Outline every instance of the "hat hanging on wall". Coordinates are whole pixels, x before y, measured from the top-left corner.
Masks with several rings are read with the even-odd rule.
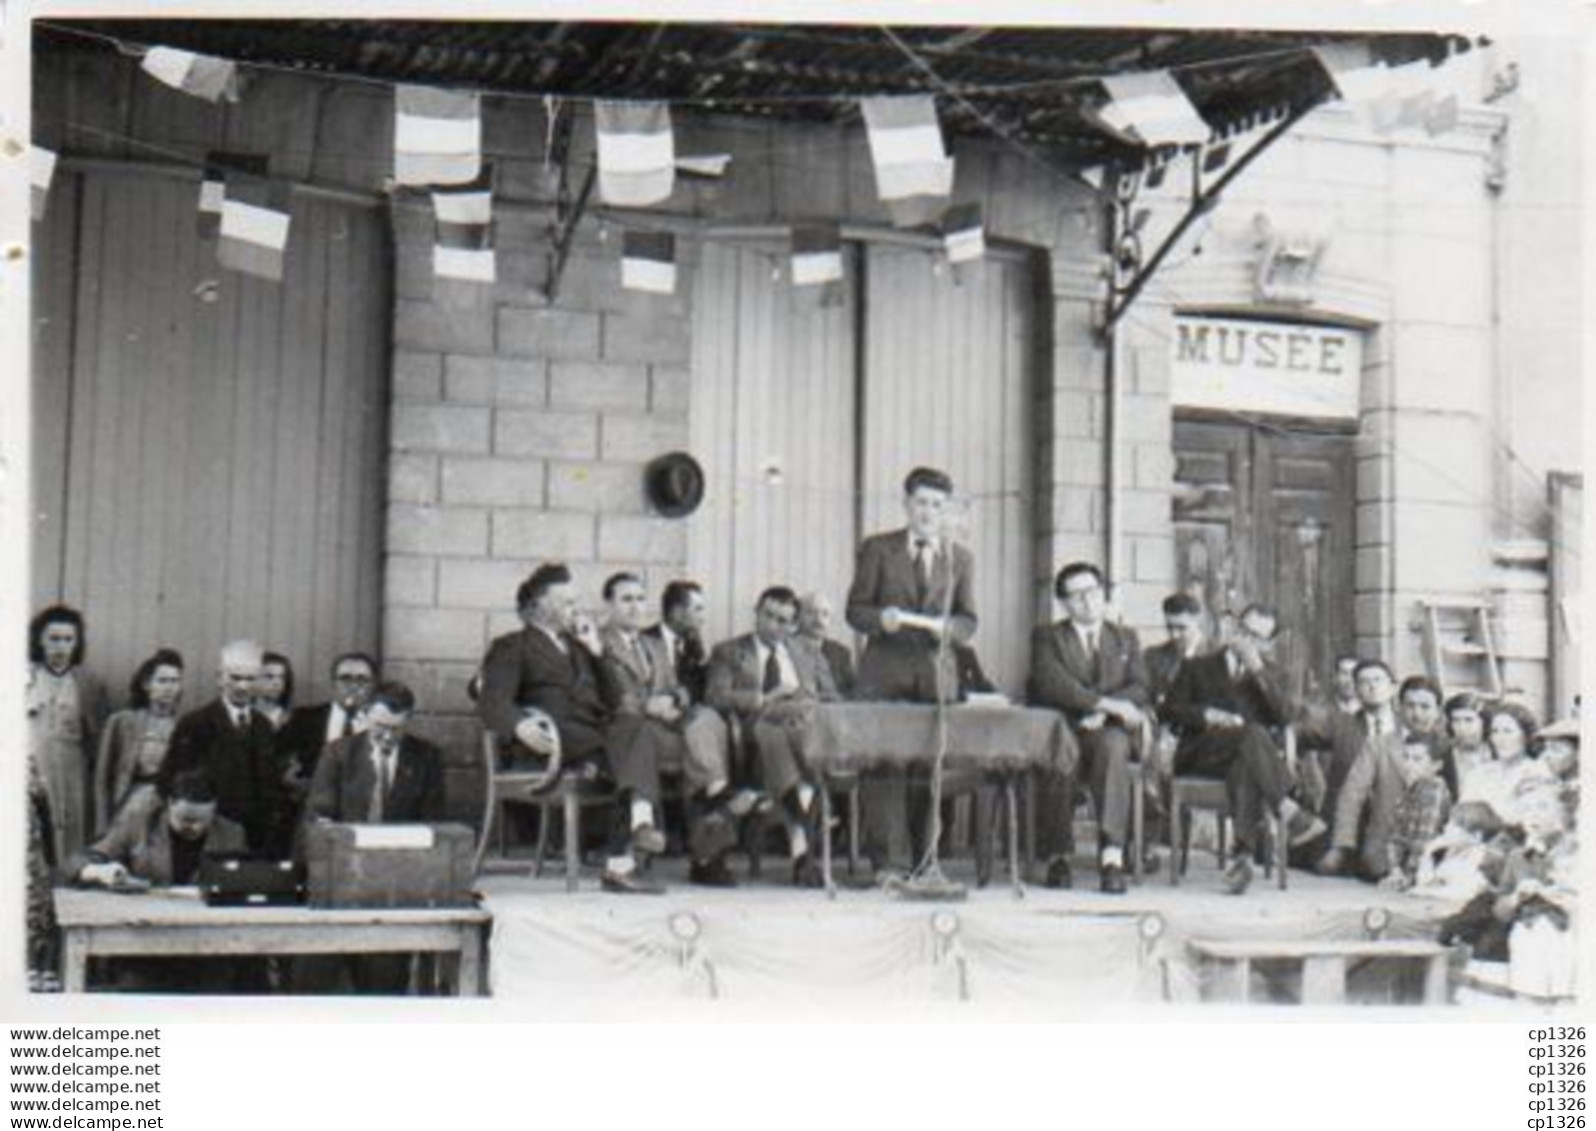
[[[697,509],[703,499],[705,488],[705,475],[699,463],[690,455],[684,452],[676,451],[659,456],[648,464],[644,473],[646,495],[652,506],[663,516],[669,518],[685,517]]]

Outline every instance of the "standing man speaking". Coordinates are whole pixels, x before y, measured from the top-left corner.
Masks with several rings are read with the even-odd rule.
[[[968,642],[978,626],[973,597],[973,557],[965,546],[953,543],[946,535],[944,513],[955,489],[951,477],[941,470],[917,466],[903,482],[907,528],[871,535],[860,546],[846,608],[847,624],[868,638],[857,672],[856,699],[936,702],[939,678],[948,701],[957,698],[957,673],[951,648],[938,669],[939,641],[947,634],[957,643]],[[906,777],[901,770],[873,774],[863,785],[865,813],[864,850],[878,868],[908,862],[909,850],[904,819],[907,800]]]

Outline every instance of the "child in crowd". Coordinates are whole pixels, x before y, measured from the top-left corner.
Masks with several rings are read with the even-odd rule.
[[[1451,794],[1442,776],[1442,758],[1434,734],[1410,733],[1405,736],[1397,764],[1404,789],[1395,811],[1388,846],[1390,869],[1379,885],[1388,890],[1407,890],[1414,885],[1421,860],[1427,847],[1443,829],[1451,807]]]

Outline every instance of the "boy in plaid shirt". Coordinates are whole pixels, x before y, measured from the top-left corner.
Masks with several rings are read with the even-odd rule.
[[[1439,834],[1446,823],[1451,806],[1451,794],[1442,776],[1443,760],[1434,734],[1410,733],[1404,738],[1398,765],[1405,791],[1395,811],[1392,831],[1388,844],[1390,871],[1380,883],[1383,888],[1406,891],[1413,886],[1426,844]]]

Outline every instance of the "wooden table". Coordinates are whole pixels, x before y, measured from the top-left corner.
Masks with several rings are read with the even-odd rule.
[[[459,954],[458,995],[487,996],[486,942],[492,915],[476,908],[334,910],[304,907],[206,907],[195,888],[158,889],[144,894],[125,895],[92,889],[57,888],[55,892],[56,911],[64,942],[64,989],[69,992],[85,991],[88,959],[118,956],[188,956],[394,953],[399,952],[443,952]]]
[[[1302,964],[1302,1004],[1340,1004],[1346,1001],[1346,979],[1348,963],[1355,960],[1382,959],[1422,961],[1425,972],[1423,1004],[1445,1004],[1448,999],[1448,948],[1429,940],[1254,940],[1238,941],[1189,939],[1186,944],[1199,963],[1216,969],[1218,1000],[1248,1002],[1252,963],[1290,961]]]
[[[1010,878],[1017,893],[1021,892],[1015,784],[1026,772],[1039,767],[1061,774],[1073,773],[1079,749],[1062,715],[1054,711],[1015,706],[982,706],[955,704],[946,708],[948,742],[945,771],[979,771],[1000,781],[1007,805]],[[934,705],[888,702],[822,704],[813,711],[805,752],[812,770],[820,775],[909,766],[930,767],[938,747],[938,710]],[[831,863],[829,791],[822,789],[822,869],[827,892],[835,893]]]

